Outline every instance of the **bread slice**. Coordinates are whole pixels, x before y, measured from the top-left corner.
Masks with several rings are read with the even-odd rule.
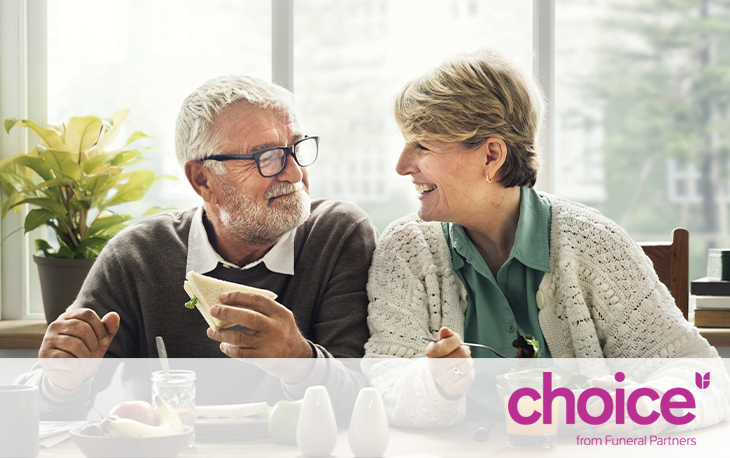
[[[270,291],[246,286],[241,284],[225,281],[202,275],[191,271],[187,273],[184,288],[191,299],[197,297],[196,307],[200,312],[210,327],[215,331],[231,327],[238,323],[221,320],[210,316],[210,308],[215,305],[220,303],[219,298],[220,294],[224,292],[239,291],[253,292],[261,294],[275,300],[277,295]]]

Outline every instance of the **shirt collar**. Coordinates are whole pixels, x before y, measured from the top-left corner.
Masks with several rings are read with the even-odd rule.
[[[524,186],[521,189],[520,216],[516,233],[515,242],[510,255],[519,260],[524,266],[550,274],[549,259],[550,205],[548,201],[531,188]]]
[[[193,271],[200,274],[205,274],[215,269],[219,263],[228,266],[238,268],[235,264],[225,261],[215,250],[210,243],[203,222],[204,207],[200,205],[193,217],[188,240],[188,250],[186,272]],[[296,229],[292,229],[283,235],[269,251],[260,259],[241,268],[246,269],[253,267],[263,262],[269,271],[287,275],[294,275],[294,238]]]
[[[521,187],[520,214],[513,247],[508,260],[515,258],[527,267],[544,272],[550,273],[549,260],[549,223],[550,204],[533,189],[526,187]],[[452,254],[453,269],[458,270],[467,262],[474,265],[472,258],[480,255],[460,224],[448,223],[448,232]]]

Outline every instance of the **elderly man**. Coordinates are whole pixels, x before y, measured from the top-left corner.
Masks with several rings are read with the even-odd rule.
[[[325,384],[332,390],[354,392],[365,383],[362,375],[338,362],[318,371],[314,362],[318,358],[360,358],[368,338],[366,280],[377,234],[366,214],[353,205],[327,200],[310,201],[307,168],[317,157],[318,137],[304,135],[294,114],[292,94],[278,86],[247,76],[228,76],[210,80],[185,99],[176,126],[176,151],[189,183],[205,203],[196,209],[157,215],[118,234],[101,253],[73,306],[49,327],[40,350],[40,358],[158,357],[155,336],[163,337],[170,358],[309,358],[304,364],[278,363],[264,359],[246,375],[247,386],[254,387],[242,400],[253,401],[275,398],[277,389],[297,399],[310,384]],[[188,298],[182,286],[188,271],[272,291],[278,295],[277,301],[249,291],[221,294],[220,305],[212,307],[211,316],[243,325],[213,332],[199,312],[183,307]],[[45,359],[46,374],[36,371],[27,382],[40,383],[47,397],[90,383],[95,365],[82,365],[78,371],[56,371],[57,364]],[[138,396],[150,398],[144,382]],[[278,377],[282,383],[269,384],[271,376]],[[134,377],[122,373],[123,381]]]

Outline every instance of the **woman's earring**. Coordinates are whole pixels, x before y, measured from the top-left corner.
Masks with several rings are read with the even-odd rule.
[[[487,177],[486,179],[487,183],[492,183],[493,180],[489,178],[489,176],[487,173]]]

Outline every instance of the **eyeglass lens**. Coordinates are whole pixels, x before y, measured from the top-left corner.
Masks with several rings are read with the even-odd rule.
[[[286,157],[286,150],[283,148],[277,148],[269,151],[259,157],[259,167],[262,174],[266,176],[272,176],[277,174],[282,171],[285,165]],[[296,144],[294,150],[294,154],[296,161],[300,166],[305,167],[311,165],[316,160],[318,147],[316,138],[305,138]]]

